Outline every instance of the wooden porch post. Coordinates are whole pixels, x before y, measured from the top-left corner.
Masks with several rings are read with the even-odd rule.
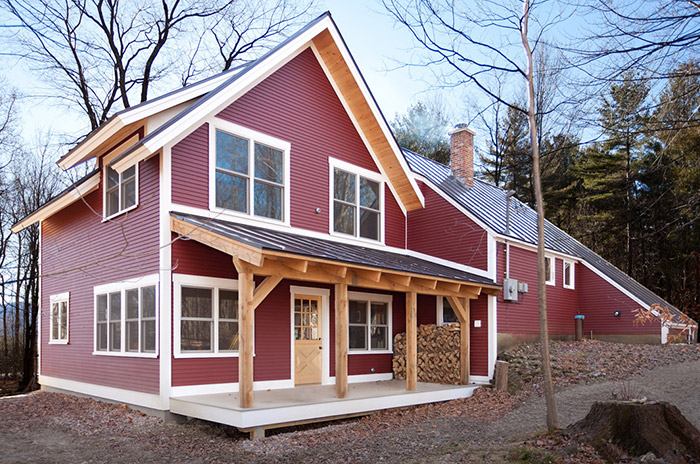
[[[465,312],[465,321],[460,321],[460,380],[462,385],[468,385],[470,381],[470,299],[463,299],[462,301]]]
[[[335,354],[336,398],[347,398],[348,390],[348,304],[347,284],[342,283],[340,284],[335,284]]]
[[[239,269],[238,281],[239,303],[239,367],[238,371],[239,379],[239,404],[241,408],[253,408],[253,381],[254,377],[253,366],[254,311],[253,301],[254,293],[254,288],[253,273],[249,270],[241,272]]]
[[[406,391],[417,391],[417,293],[412,291],[406,293]]]

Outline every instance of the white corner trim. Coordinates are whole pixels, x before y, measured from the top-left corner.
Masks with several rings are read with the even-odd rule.
[[[171,204],[172,188],[171,170],[172,166],[171,146],[165,146],[160,157],[159,184],[159,279],[160,283],[159,288],[158,328],[159,334],[159,389],[160,399],[165,409],[169,409],[172,383],[172,285],[172,254],[169,205]]]
[[[162,403],[159,395],[152,394],[117,388],[48,376],[39,376],[39,382],[42,386],[51,387],[103,399],[160,410],[167,409]]]
[[[493,295],[488,295],[488,309],[487,313],[488,327],[488,376],[486,380],[487,381],[493,378],[495,370],[495,363],[497,359],[497,336],[498,332],[497,321],[497,296]],[[476,379],[477,376],[472,376],[472,379]]]

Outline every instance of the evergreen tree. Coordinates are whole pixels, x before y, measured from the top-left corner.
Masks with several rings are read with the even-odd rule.
[[[429,105],[419,102],[410,107],[405,115],[396,116],[392,124],[392,128],[398,144],[402,147],[449,166],[450,154],[450,145],[448,137],[449,124],[448,117],[439,102]]]

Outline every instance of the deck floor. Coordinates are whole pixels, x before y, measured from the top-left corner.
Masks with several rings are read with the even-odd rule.
[[[444,401],[471,396],[477,385],[445,385],[419,382],[416,392],[405,391],[405,381],[399,380],[382,381],[348,384],[348,397],[341,399],[335,397],[335,387],[331,385],[305,386],[285,389],[254,391],[254,407],[249,409],[238,407],[238,393],[225,393],[172,397],[170,410],[174,413],[233,426],[244,429],[256,427],[268,427],[305,421],[322,420],[372,412],[378,410]]]

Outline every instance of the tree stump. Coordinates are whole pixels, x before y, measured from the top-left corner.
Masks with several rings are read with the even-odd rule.
[[[496,391],[507,391],[508,385],[508,363],[505,361],[497,361],[495,368],[495,387]]]
[[[624,401],[595,402],[586,417],[568,428],[568,433],[581,435],[584,440],[590,442],[602,456],[617,463],[625,453],[630,456],[640,456],[651,452],[668,463],[686,464],[700,461],[700,433],[681,413],[677,407],[664,402],[653,402],[647,403]]]

